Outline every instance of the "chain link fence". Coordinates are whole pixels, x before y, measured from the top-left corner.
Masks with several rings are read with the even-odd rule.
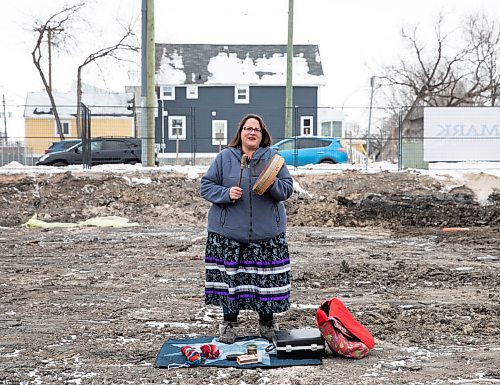
[[[435,148],[442,153],[442,161],[452,168],[463,158],[462,167],[473,169],[482,167],[481,148],[500,148],[500,123],[493,123],[485,128],[472,130],[469,118],[453,122],[454,126],[449,129],[449,133],[460,133],[464,135],[433,136],[424,133],[424,108],[404,107],[392,108],[375,106],[342,108],[328,107],[315,108],[307,107],[294,107],[292,135],[286,138],[281,122],[286,110],[247,111],[262,115],[275,144],[284,139],[316,136],[338,139],[347,154],[347,163],[360,167],[368,167],[375,162],[385,162],[398,169],[426,169],[433,166],[436,160],[429,162],[426,149]],[[167,112],[156,109],[154,135],[155,150],[161,165],[208,165],[218,152],[227,145],[235,134],[242,114],[235,115],[233,110],[221,108],[217,113],[200,108],[190,107]],[[22,118],[22,130],[7,135],[8,129],[2,130],[5,134],[0,137],[0,167],[15,161],[25,165],[33,165],[47,150],[52,143],[64,140],[82,138],[82,123],[77,123],[76,114],[61,115],[61,133],[58,128],[48,106],[23,106],[25,111],[31,111]],[[89,128],[93,137],[134,137],[148,140],[142,125],[146,115],[144,108],[134,106],[133,108],[89,106],[88,116],[93,115]],[[492,157],[490,167],[500,169],[499,155]],[[298,141],[292,141],[293,150],[297,150]],[[445,154],[454,154],[447,162]],[[76,107],[67,108],[68,111],[76,111]],[[458,132],[458,126],[464,132]]]
[[[35,159],[33,155],[32,150],[20,142],[8,143],[0,146],[0,167],[15,162],[25,165],[31,166],[34,165]]]

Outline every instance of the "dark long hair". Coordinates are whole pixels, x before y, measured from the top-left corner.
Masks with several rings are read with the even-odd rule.
[[[252,118],[257,120],[259,123],[262,131],[261,133],[262,139],[260,143],[259,147],[269,147],[272,143],[272,139],[263,120],[260,116],[253,114],[248,114],[240,121],[237,132],[231,141],[228,145],[228,147],[242,147],[241,132],[247,120]]]

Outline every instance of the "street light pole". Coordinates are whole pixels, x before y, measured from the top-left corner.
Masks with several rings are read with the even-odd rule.
[[[368,168],[368,164],[370,145],[370,139],[371,123],[372,111],[373,99],[375,80],[376,76],[372,76],[370,79],[370,84],[371,90],[370,95],[369,116],[367,132],[366,145],[365,167],[366,170]]]
[[[0,134],[0,139],[3,139],[3,142],[2,144],[7,145],[7,118],[5,100],[5,96],[4,94],[2,99],[3,105],[3,109],[4,127],[4,134],[3,138]],[[0,133],[1,134],[1,130]]]

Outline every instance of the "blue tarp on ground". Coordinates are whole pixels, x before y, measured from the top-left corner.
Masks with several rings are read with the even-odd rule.
[[[155,367],[160,368],[169,368],[178,367],[186,362],[186,357],[182,354],[180,350],[182,346],[188,345],[196,349],[201,354],[200,347],[204,344],[211,343],[217,345],[221,353],[217,359],[208,359],[203,362],[201,366],[222,367],[235,367],[244,369],[255,368],[266,368],[290,366],[311,365],[318,365],[322,364],[322,359],[278,359],[274,350],[269,353],[265,353],[265,349],[270,343],[266,340],[259,337],[250,337],[240,338],[233,344],[225,344],[221,343],[214,337],[200,337],[200,338],[168,340],[162,346],[155,360]],[[258,354],[263,354],[263,363],[241,365],[234,361],[229,361],[224,358],[229,354],[246,354],[246,348],[248,344],[257,344]]]

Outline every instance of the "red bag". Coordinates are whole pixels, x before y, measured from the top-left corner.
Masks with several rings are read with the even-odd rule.
[[[344,356],[352,358],[364,358],[374,346],[374,339],[370,332],[358,322],[341,301],[337,297],[328,301],[324,301],[318,309],[316,313],[316,323],[322,334],[332,351]]]

